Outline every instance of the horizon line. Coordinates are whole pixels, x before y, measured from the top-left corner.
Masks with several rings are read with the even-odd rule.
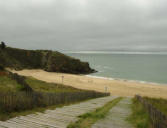
[[[63,53],[72,53],[76,54],[74,53],[78,54],[76,53],[81,54],[145,54],[143,55],[147,54],[151,54],[150,55],[152,54],[159,55],[167,55],[167,52],[155,51],[148,52],[150,51],[147,52],[143,51],[138,52],[132,51],[63,51]]]

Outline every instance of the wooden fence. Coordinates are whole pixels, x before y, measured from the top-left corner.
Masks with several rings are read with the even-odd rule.
[[[1,92],[0,95],[0,111],[7,112],[14,112],[18,111],[29,110],[38,107],[44,107],[53,105],[57,105],[62,104],[75,102],[93,98],[96,98],[110,95],[110,93],[104,93],[92,91],[84,90],[80,90],[73,92],[65,92],[53,93],[37,92],[32,89],[26,82],[25,77],[9,72],[7,74],[10,78],[14,80],[19,84],[23,86],[23,90],[19,92]],[[4,75],[3,71],[1,74],[3,74]]]
[[[23,87],[22,90],[22,91],[31,92],[34,90],[26,83],[25,78],[24,76],[21,76],[16,73],[8,72],[8,76],[12,79],[14,80]]]
[[[76,92],[66,92],[54,93],[28,92],[16,92],[0,93],[0,111],[7,112],[14,112],[18,111],[29,110],[33,108],[40,107],[44,107],[54,105],[58,105],[62,104],[75,102],[93,98],[104,97],[102,96],[106,96],[110,95],[107,93],[103,93],[91,91],[80,91]]]
[[[137,100],[141,102],[144,106],[148,112],[151,119],[151,121],[153,128],[167,128],[167,116],[165,115],[157,109],[151,104],[146,100],[141,97],[142,96],[136,95]]]

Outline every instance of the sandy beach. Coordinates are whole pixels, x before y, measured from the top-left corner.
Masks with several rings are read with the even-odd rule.
[[[26,70],[18,71],[12,70],[12,72],[18,73],[18,74],[26,76],[31,76],[35,78],[43,81],[55,83],[59,83],[81,89],[93,90],[98,91],[104,92],[107,90],[108,93],[109,91],[112,95],[123,96],[133,96],[137,94],[144,96],[154,97],[161,98],[166,98],[167,100],[167,85],[158,85],[146,83],[139,83],[139,82],[115,79],[106,79],[98,78],[82,75],[78,75],[59,73],[48,72],[41,70]]]

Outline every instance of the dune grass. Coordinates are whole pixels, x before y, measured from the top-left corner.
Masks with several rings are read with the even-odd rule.
[[[167,115],[167,100],[166,99],[158,98],[160,99],[156,98],[152,98],[144,97],[145,101],[146,100],[153,105],[160,111],[166,115]]]
[[[109,94],[92,91],[82,90],[71,87],[58,84],[51,83],[47,83],[30,77],[26,78],[26,82],[20,82],[25,84],[25,83],[32,88],[32,91],[27,91],[22,89],[24,86],[22,84],[18,84],[18,80],[16,83],[15,79],[11,79],[10,75],[7,74],[3,76],[0,76],[0,120],[5,120],[15,116],[33,113],[37,111],[40,112],[45,110],[53,106],[60,106],[69,104],[79,102],[93,98],[103,97],[104,96],[108,96]],[[14,78],[17,76],[13,77]],[[17,78],[19,77],[18,75]]]
[[[134,125],[135,128],[151,128],[151,124],[148,112],[146,110],[142,104],[135,98],[133,100],[133,104],[131,105],[132,113],[128,118],[127,120]]]
[[[50,92],[54,93],[59,92],[69,92],[82,91],[80,90],[69,86],[61,85],[62,84],[49,83],[42,81],[36,79],[32,77],[28,77],[27,76],[26,81],[33,90],[39,92]]]
[[[104,105],[103,107],[99,108],[92,112],[84,114],[84,115],[79,116],[80,118],[78,121],[69,125],[68,128],[91,128],[92,124],[94,124],[97,120],[105,118],[105,117],[110,109],[118,103],[122,98],[120,97],[118,98],[117,98],[110,102]]]
[[[12,91],[13,92],[20,91],[22,87],[22,86],[18,84],[15,80],[13,80],[10,78],[6,76],[0,76],[0,92],[7,92]]]

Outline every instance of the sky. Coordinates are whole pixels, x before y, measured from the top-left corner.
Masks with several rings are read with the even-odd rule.
[[[0,0],[0,41],[4,41],[8,45],[14,47],[30,49],[47,49],[63,51],[97,50],[108,50],[110,51],[115,50],[150,51],[167,51],[167,0]]]

